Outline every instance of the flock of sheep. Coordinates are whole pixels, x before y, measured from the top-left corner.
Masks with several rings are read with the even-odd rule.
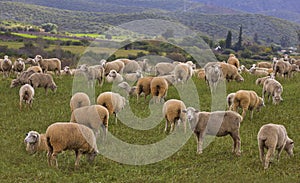
[[[247,110],[251,111],[251,121],[254,109],[258,110],[265,105],[264,98],[266,92],[270,101],[271,96],[274,104],[279,104],[282,99],[283,86],[274,78],[279,76],[292,77],[294,72],[299,72],[300,61],[286,57],[280,59],[274,58],[273,62],[262,62],[252,66],[249,70],[244,66],[239,64],[239,60],[232,53],[226,62],[209,62],[201,69],[197,69],[191,60],[185,63],[177,62],[170,63],[161,62],[152,67],[148,64],[148,60],[138,61],[126,59],[119,59],[109,62],[101,60],[99,64],[90,66],[85,64],[81,65],[76,69],[65,68],[61,71],[61,62],[58,58],[44,59],[38,54],[34,59],[23,60],[18,58],[13,64],[7,56],[0,60],[1,69],[4,78],[8,77],[12,71],[17,73],[17,78],[12,80],[11,87],[21,86],[19,91],[20,99],[20,110],[24,101],[31,107],[33,102],[35,88],[44,87],[47,93],[48,88],[55,92],[57,88],[50,71],[57,75],[75,75],[85,77],[91,87],[97,80],[100,87],[106,82],[116,84],[119,88],[124,89],[127,96],[122,96],[118,93],[112,92],[103,92],[97,97],[96,105],[92,105],[88,95],[82,92],[75,93],[70,100],[71,119],[69,123],[58,122],[50,125],[43,135],[31,130],[25,137],[26,149],[30,154],[39,151],[48,151],[48,164],[58,166],[56,155],[65,150],[74,150],[76,157],[75,166],[78,166],[81,155],[86,154],[88,160],[92,162],[98,152],[96,140],[99,136],[101,126],[103,133],[103,137],[105,141],[108,128],[109,116],[114,115],[117,124],[117,115],[125,106],[127,102],[125,97],[129,96],[134,97],[139,101],[139,97],[143,94],[146,102],[147,95],[151,95],[151,103],[163,103],[163,116],[166,120],[165,133],[170,124],[170,133],[174,132],[174,127],[182,122],[186,132],[186,122],[188,122],[191,129],[197,137],[197,153],[201,154],[204,135],[224,136],[229,135],[233,138],[233,152],[239,157],[241,153],[241,143],[239,131],[241,123],[245,118]],[[184,85],[193,75],[205,79],[212,92],[216,92],[220,82],[234,80],[238,82],[245,81],[240,72],[245,72],[263,77],[257,79],[256,84],[263,86],[261,98],[254,90],[240,90],[227,96],[228,106],[228,111],[216,111],[210,112],[200,111],[192,107],[186,107],[183,101],[175,99],[165,100],[169,86],[180,84]],[[294,142],[288,136],[284,126],[276,124],[267,124],[262,126],[257,136],[260,158],[266,170],[269,166],[269,162],[275,151],[278,150],[277,159],[284,148],[289,155],[293,155]],[[238,107],[243,109],[242,116],[238,112]],[[25,71],[25,63],[31,65]],[[269,149],[267,154],[263,153],[265,148]],[[136,86],[131,86],[134,82]]]

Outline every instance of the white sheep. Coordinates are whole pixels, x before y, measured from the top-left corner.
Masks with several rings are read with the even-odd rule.
[[[294,141],[288,137],[286,129],[283,125],[269,123],[262,126],[259,131],[257,136],[259,152],[260,159],[265,170],[269,167],[270,158],[271,159],[275,153],[276,149],[278,151],[277,155],[277,159],[279,162],[279,158],[283,150],[287,152],[289,156],[293,156]],[[264,150],[266,147],[267,151],[266,156],[265,155]]]
[[[98,151],[95,136],[93,132],[90,128],[80,124],[76,123],[71,123],[57,122],[52,124],[47,128],[46,132],[46,136],[48,148],[48,165],[51,166],[53,165],[53,160],[55,163],[55,165],[58,169],[57,156],[60,152],[67,150],[74,150],[76,156],[75,167],[78,167],[81,155],[86,153],[87,161],[92,162],[98,153]]]
[[[98,83],[101,88],[104,82],[105,76],[104,77],[105,72],[103,66],[99,65],[88,66],[85,64],[84,64],[80,66],[79,70],[80,71],[75,73],[80,75],[83,74],[87,77],[88,82],[88,86],[91,87],[93,86],[94,82],[94,80],[98,80]]]
[[[209,62],[204,66],[205,74],[205,79],[210,87],[211,88],[211,92],[214,93],[216,92],[217,86],[219,82],[222,78],[222,69],[219,64],[220,63],[214,62]]]
[[[26,104],[28,104],[31,109],[34,98],[34,89],[31,85],[27,84],[26,84],[21,87],[20,86],[19,95],[20,99],[19,104],[20,111],[22,108],[22,104],[23,100]]]
[[[139,78],[143,78],[142,72],[140,71],[136,71],[138,72],[131,73],[127,73],[124,75],[124,79],[129,82],[134,82],[138,80]]]
[[[257,76],[268,76],[269,74],[266,70],[258,69],[254,66],[255,67],[251,67],[249,70],[249,74],[250,73]]]
[[[90,106],[91,103],[89,97],[86,93],[82,92],[78,92],[76,93],[72,96],[70,100],[70,105],[71,111],[72,113],[75,109],[86,106]]]
[[[3,78],[5,78],[9,77],[9,73],[11,72],[12,68],[12,63],[10,59],[9,59],[7,55],[5,55],[4,58],[1,63],[1,68],[3,72]]]
[[[117,113],[119,112],[125,107],[126,103],[126,99],[119,94],[120,93],[108,92],[103,92],[105,93],[101,93],[97,98],[97,104],[100,105],[104,106],[108,110],[109,114],[110,115],[114,114],[115,116],[115,123],[117,123]]]
[[[86,106],[75,109],[72,113],[70,122],[74,122],[85,125],[93,130],[96,137],[97,138],[98,137],[100,133],[99,128],[101,127],[103,131],[103,140],[104,138],[105,140],[108,129],[108,126],[109,114],[108,110],[104,107],[100,105],[94,105],[90,106]]]
[[[205,135],[214,135],[218,137],[229,135],[233,138],[233,151],[239,157],[241,153],[240,148],[241,143],[239,134],[240,124],[243,120],[242,116],[237,113],[233,111],[225,111],[205,112],[201,112],[192,107],[188,107],[187,109],[182,111],[187,114],[186,115],[190,125],[191,129],[196,136],[198,141],[197,144],[197,153],[200,154],[202,153],[202,146],[203,140]]]
[[[136,86],[131,87],[127,82],[124,81],[120,83],[119,82],[118,87],[119,87],[126,91],[127,96],[135,96],[137,95],[136,90]]]
[[[176,64],[176,63],[160,62],[156,64],[155,67],[155,75],[158,76],[168,75],[172,73],[175,68]]]
[[[28,64],[32,66],[39,66],[39,64],[35,59],[31,58],[27,58],[24,62],[26,64]]]
[[[149,65],[148,62],[149,62],[148,59],[144,59],[141,61],[137,61],[140,67],[142,72],[145,72],[149,73],[150,71]]]
[[[133,60],[129,60],[129,62],[125,63],[124,70],[123,68],[123,73],[134,73],[138,71],[142,71],[141,67],[140,66],[137,61]]]
[[[163,78],[159,77],[155,77],[151,80],[150,87],[152,99],[154,103],[158,103],[163,102],[164,99],[167,94],[168,89],[168,85],[167,81]]]
[[[187,63],[179,63],[181,64],[177,64],[174,69],[174,73],[176,82],[179,83],[181,82],[182,84],[185,83],[192,77],[193,71],[192,65]]]
[[[174,99],[170,99],[164,103],[162,111],[163,115],[166,120],[165,127],[164,131],[166,132],[167,131],[168,123],[170,123],[170,133],[174,130],[174,126],[177,125],[179,125],[180,122],[182,122],[184,126],[184,132],[186,132],[186,114],[182,112],[182,111],[186,109],[185,103],[180,100]]]
[[[176,82],[175,75],[173,74],[169,75],[165,75],[161,76],[158,77],[164,78],[167,82],[169,86],[171,86],[175,84]]]
[[[229,110],[232,105],[234,101],[235,92],[234,94],[234,92],[229,94],[228,94],[226,98],[227,100],[227,104]]]
[[[41,55],[36,55],[35,60],[37,62],[38,62],[44,73],[47,73],[47,71],[52,71],[56,73],[56,75],[60,75],[61,67],[61,61],[57,58],[44,59]]]
[[[282,97],[281,96],[283,91],[283,87],[282,86],[277,80],[269,78],[270,79],[266,79],[263,85],[262,96],[263,100],[266,93],[268,94],[268,101],[270,101],[270,97],[272,96],[273,104],[279,104],[279,102],[283,101]]]
[[[33,154],[37,152],[41,152],[49,150],[48,149],[48,148],[46,140],[46,135],[44,134],[39,134],[38,132],[34,131],[29,131],[26,135],[25,140],[24,138],[24,142],[26,145],[26,150],[29,154]]]
[[[44,87],[46,95],[47,95],[48,91],[48,87],[49,88],[54,92],[56,91],[57,87],[54,81],[53,80],[52,76],[50,74],[38,73],[33,73],[28,79],[29,83],[33,88]]]
[[[123,81],[123,78],[121,74],[117,73],[117,71],[113,69],[112,69],[106,77],[106,81],[109,83],[114,83],[112,82],[117,83],[119,83]]]
[[[69,75],[72,76],[73,74],[73,73],[69,66],[65,66],[63,70],[62,69],[61,74],[65,75]]]
[[[25,70],[25,64],[22,58],[18,58],[14,63],[13,66],[13,72],[14,70],[17,74],[18,75]]]

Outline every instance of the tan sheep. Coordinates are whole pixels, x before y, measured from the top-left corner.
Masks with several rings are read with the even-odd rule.
[[[138,102],[139,100],[139,96],[142,94],[140,93],[144,93],[144,99],[146,102],[146,97],[151,93],[151,89],[150,85],[152,80],[154,77],[143,77],[145,78],[140,78],[137,82],[136,86],[137,100]]]
[[[251,121],[253,117],[253,110],[255,109],[259,111],[261,107],[265,106],[264,105],[264,102],[262,98],[258,96],[256,92],[251,90],[240,90],[236,92],[234,99],[233,104],[231,108],[233,111],[237,111],[238,107],[241,107],[243,111],[242,113],[242,117],[245,118],[246,113],[248,109],[251,111],[251,119],[250,117]]]
[[[70,122],[74,122],[85,125],[93,130],[96,137],[96,138],[99,136],[100,132],[99,130],[100,128],[101,127],[103,131],[103,140],[104,138],[105,140],[108,129],[109,112],[108,111],[106,108],[100,105],[94,105],[90,106],[86,106],[75,109],[72,113]]]
[[[203,69],[198,69],[196,72],[196,76],[200,79],[205,79],[205,70]]]
[[[160,76],[158,77],[164,78],[167,82],[169,86],[171,86],[175,84],[176,82],[175,75],[162,75],[164,76]]]
[[[183,110],[190,124],[191,129],[197,137],[197,153],[200,154],[202,153],[202,148],[203,140],[205,135],[214,135],[218,137],[229,135],[233,138],[233,148],[232,152],[234,152],[239,157],[241,153],[240,148],[241,143],[240,141],[240,137],[239,133],[240,125],[243,119],[239,114],[233,111],[225,111],[205,112],[201,112],[192,107],[189,107],[185,110]]]
[[[222,69],[223,77],[224,78],[228,81],[233,80],[237,80],[235,81],[240,82],[244,81],[244,78],[238,73],[238,69],[234,66],[230,64],[226,63],[220,62],[220,65]]]
[[[137,95],[136,90],[136,86],[131,87],[128,83],[124,81],[124,82],[119,83],[118,86],[119,87],[126,91],[127,96],[135,96]]]
[[[278,73],[284,76],[285,77],[289,78],[292,77],[292,72],[295,71],[299,71],[299,68],[294,64],[290,64],[289,62],[283,61],[277,61],[277,63],[276,63],[274,68],[275,76],[276,77]]]
[[[178,64],[176,63],[160,62],[156,64],[155,67],[155,75],[158,76],[168,75],[172,73],[174,71],[175,67]]]
[[[43,87],[45,90],[46,96],[48,92],[48,88],[49,88],[54,92],[56,91],[57,87],[54,81],[53,80],[52,76],[50,74],[38,73],[33,73],[28,79],[30,85],[34,88]]]
[[[192,65],[191,65],[187,63],[180,63],[176,65],[174,69],[175,81],[177,83],[182,83],[182,84],[187,82],[192,76],[193,72]]]
[[[283,91],[283,87],[282,86],[277,80],[269,78],[270,79],[266,79],[263,85],[262,96],[263,100],[266,93],[268,94],[268,101],[270,101],[270,97],[272,96],[273,104],[278,104],[283,100],[281,96]]]
[[[152,99],[154,103],[158,103],[163,102],[164,99],[167,94],[168,89],[168,85],[167,81],[163,78],[159,77],[154,77],[151,81],[150,86]]]
[[[283,125],[281,125],[269,123],[262,126],[259,131],[257,136],[259,152],[260,159],[265,170],[269,167],[270,158],[271,159],[275,153],[276,149],[278,151],[277,155],[277,159],[279,162],[279,158],[283,150],[287,152],[289,156],[293,156],[294,141],[288,137],[286,129]],[[266,147],[267,151],[266,156],[265,155],[264,150]]]
[[[230,109],[234,101],[234,99],[235,93],[232,93],[228,94],[226,98],[227,102],[227,106],[229,110]]]
[[[258,62],[257,65],[257,67],[262,68],[269,68],[269,69],[273,68],[272,63],[268,62]]]
[[[11,82],[10,88],[13,88],[20,85],[29,84],[29,80],[28,79],[31,75],[35,73],[33,70],[28,70],[30,71],[25,71],[20,74],[20,76],[15,79],[14,78]]]
[[[169,133],[173,132],[174,128],[175,125],[179,125],[180,122],[182,122],[184,126],[184,132],[186,132],[186,114],[182,112],[182,111],[186,109],[185,103],[180,100],[175,99],[171,99],[167,101],[166,101],[163,106],[162,112],[165,119],[166,120],[165,127],[164,131],[166,132],[167,130],[168,124],[170,124],[170,128]]]
[[[13,72],[14,70],[17,74],[18,75],[25,70],[25,64],[22,58],[18,58],[14,63],[13,66]]]
[[[40,66],[32,66],[28,67],[26,71],[31,71],[31,70],[35,72],[36,73],[42,73],[42,70]]]
[[[261,78],[256,79],[255,84],[258,85],[262,85],[262,87],[265,81],[266,80],[272,77],[270,76],[266,76]]]
[[[128,61],[130,62],[124,63],[125,65],[123,71],[123,73],[134,73],[139,71],[143,71],[142,70],[140,66],[137,61],[133,60]]]
[[[100,66],[101,64],[104,68],[105,70],[104,74],[105,72],[105,76],[107,76],[111,70],[116,70],[119,74],[123,74],[123,71],[125,66],[124,62],[123,62],[120,60],[116,60],[109,62],[104,61],[106,60],[101,60],[100,62]]]
[[[26,104],[28,104],[30,108],[32,108],[32,104],[34,99],[34,88],[28,84],[26,84],[22,86],[19,91],[19,98],[20,96],[19,104],[20,111],[22,108],[22,104],[23,100]]]
[[[97,104],[100,105],[104,106],[108,110],[109,114],[110,115],[114,114],[115,116],[115,123],[117,123],[117,113],[121,111],[125,106],[126,104],[126,99],[119,94],[118,93],[110,92],[103,92],[105,93],[101,93],[97,98]]]
[[[76,156],[75,167],[78,167],[81,155],[86,153],[88,162],[93,161],[98,152],[95,135],[91,129],[83,125],[75,123],[69,123],[57,122],[52,124],[47,128],[46,132],[46,136],[48,148],[48,165],[51,166],[53,165],[53,160],[55,163],[55,165],[58,169],[57,156],[60,152],[67,150],[74,150]]]
[[[35,60],[37,62],[38,62],[44,73],[47,73],[47,71],[52,71],[56,73],[56,75],[60,75],[61,67],[61,61],[57,58],[44,59],[41,55],[36,55]]]
[[[230,54],[228,59],[227,62],[227,63],[232,65],[236,67],[238,70],[240,67],[240,63],[238,59],[239,58],[235,58],[237,57],[233,54]]]
[[[127,73],[124,75],[124,79],[129,82],[136,82],[139,78],[143,78],[142,72],[140,71],[138,71],[134,73]]]
[[[33,154],[37,152],[43,152],[48,150],[48,148],[46,140],[46,135],[44,134],[39,134],[38,132],[34,131],[29,131],[26,135],[25,140],[24,138],[24,142],[26,145],[26,150],[29,154]]]
[[[90,106],[91,103],[89,97],[86,93],[80,92],[75,93],[71,98],[70,101],[70,107],[72,113],[75,109],[86,106]]]

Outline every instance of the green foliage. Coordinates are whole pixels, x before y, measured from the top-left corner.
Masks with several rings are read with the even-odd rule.
[[[232,35],[231,31],[228,31],[225,42],[225,48],[226,48],[230,49],[232,45]]]

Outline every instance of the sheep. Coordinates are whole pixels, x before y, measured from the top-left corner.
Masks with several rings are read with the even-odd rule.
[[[29,84],[29,80],[28,79],[31,75],[35,73],[33,70],[28,70],[30,71],[25,71],[20,74],[20,76],[15,79],[14,78],[11,82],[10,88],[13,88],[19,85]]]
[[[117,125],[117,113],[119,112],[125,107],[126,103],[126,99],[119,94],[120,93],[108,92],[103,92],[105,93],[101,93],[97,98],[97,104],[100,105],[104,106],[108,110],[109,114],[110,115],[114,114],[115,118],[115,122]]]
[[[174,69],[175,80],[177,84],[178,83],[181,82],[182,84],[187,82],[192,76],[193,70],[191,65],[187,63],[180,63],[176,65]]]
[[[238,70],[240,67],[240,62],[239,61],[234,54],[230,54],[228,59],[227,62],[227,63],[232,65],[236,67]]]
[[[159,103],[163,101],[167,93],[168,89],[168,85],[167,81],[163,78],[159,77],[155,77],[151,80],[150,87],[152,99],[154,102],[155,103]]]
[[[267,76],[260,78],[256,79],[255,84],[258,85],[262,85],[262,87],[264,83],[267,79],[272,78],[274,77],[271,76]]]
[[[32,66],[39,66],[39,64],[35,59],[31,58],[27,58],[24,62],[26,64],[30,64]]]
[[[283,101],[281,95],[283,91],[283,87],[282,86],[279,82],[274,79],[273,79],[269,78],[271,79],[266,79],[263,85],[262,96],[263,100],[265,94],[268,93],[268,98],[270,102],[270,96],[272,96],[273,104],[279,104],[279,102]]]
[[[235,95],[234,98],[232,106],[231,104],[231,108],[233,111],[237,111],[237,108],[240,107],[243,109],[242,116],[244,119],[248,108],[251,112],[251,116],[250,118],[252,122],[253,115],[253,111],[255,108],[258,112],[261,108],[261,107],[265,106],[263,98],[259,97],[255,91],[251,90],[238,90]]]
[[[103,135],[103,140],[104,138],[105,140],[108,129],[108,126],[109,114],[108,110],[104,107],[100,105],[94,105],[90,106],[86,106],[75,109],[72,113],[70,122],[74,122],[85,125],[93,130],[96,137],[96,139],[99,135],[100,133],[99,129],[101,125],[104,134]]]
[[[268,76],[269,74],[267,71],[255,68],[256,67],[253,67],[249,69],[249,73],[250,73],[257,76]]]
[[[138,71],[134,73],[127,73],[124,75],[124,79],[129,82],[134,82],[138,80],[138,79],[143,77],[142,72],[140,71]]]
[[[46,95],[47,95],[48,91],[48,87],[49,88],[54,92],[56,91],[57,87],[54,81],[53,80],[52,76],[50,74],[38,73],[33,73],[28,79],[29,83],[33,88],[44,87]]]
[[[204,66],[205,74],[205,79],[207,83],[210,87],[211,88],[211,92],[215,93],[216,92],[217,86],[222,77],[222,69],[218,63],[214,62],[215,63],[208,63]]]
[[[117,73],[117,71],[113,69],[112,69],[106,77],[106,81],[109,83],[115,82],[113,83],[119,83],[123,81],[123,78],[121,74]]]
[[[271,69],[272,67],[272,63],[268,62],[258,62],[257,65],[257,67],[262,68],[267,68]]]
[[[3,78],[5,78],[9,77],[9,74],[12,68],[12,63],[10,59],[9,59],[7,55],[5,55],[3,61],[1,63],[1,68],[4,74],[3,73]]]
[[[61,152],[67,150],[74,150],[76,156],[75,167],[78,167],[81,155],[86,154],[88,162],[92,162],[98,153],[95,135],[91,129],[83,125],[75,123],[56,122],[47,127],[46,134],[46,138],[48,147],[48,151],[47,155],[48,159],[48,165],[53,167],[53,160],[55,163],[56,168],[58,168],[57,155]]]
[[[148,61],[149,63],[148,59],[144,59],[141,61],[137,61],[140,67],[142,72],[150,72],[149,66]]]
[[[276,150],[278,151],[277,155],[277,159],[279,162],[279,158],[283,150],[285,150],[291,158],[293,155],[294,141],[288,137],[286,129],[283,125],[269,123],[262,126],[259,131],[257,136],[259,152],[260,160],[261,161],[264,168],[264,169],[268,169],[270,160],[273,156]],[[264,152],[264,148],[268,149],[267,150],[266,157]]]
[[[61,67],[61,61],[57,58],[43,59],[41,55],[36,55],[35,60],[37,62],[38,62],[44,73],[47,73],[47,71],[53,71],[57,74],[55,75],[60,75]]]
[[[101,88],[103,86],[105,75],[104,77],[105,72],[103,66],[99,65],[88,66],[85,64],[79,67],[80,72],[75,73],[78,74],[81,72],[83,72],[87,78],[88,82],[88,86],[91,87],[93,86],[94,80],[98,80],[98,83]]]
[[[37,152],[43,152],[48,150],[48,148],[46,140],[46,135],[44,134],[39,134],[38,132],[34,131],[29,131],[26,135],[25,140],[24,138],[24,142],[26,145],[26,151],[30,154],[35,154]]]
[[[25,64],[22,58],[18,58],[14,63],[13,66],[13,72],[14,70],[17,74],[18,75],[25,70]]]
[[[137,95],[136,90],[137,87],[135,86],[131,87],[127,82],[124,81],[120,83],[119,82],[118,87],[119,87],[125,90],[127,94],[127,96],[135,96]]]
[[[80,92],[75,93],[71,98],[70,101],[70,107],[72,113],[75,109],[86,106],[90,106],[91,103],[89,97],[86,93]]]
[[[234,92],[229,94],[228,94],[226,98],[227,102],[228,109],[230,109],[231,105],[232,106],[234,99],[235,93]]]
[[[164,131],[166,132],[167,131],[168,123],[170,123],[170,133],[173,132],[174,128],[175,125],[179,125],[180,121],[183,123],[184,127],[184,132],[186,132],[186,114],[182,112],[182,111],[186,109],[185,103],[180,100],[174,99],[170,99],[164,103],[162,111],[163,115],[163,116],[166,120],[165,127]]]
[[[173,75],[166,75],[160,76],[158,77],[164,78],[167,82],[169,86],[171,86],[175,84],[176,82],[175,75],[171,74]]]
[[[134,73],[138,71],[142,71],[141,67],[140,66],[137,61],[133,60],[130,60],[129,62],[125,64],[123,71],[123,73]]]
[[[32,66],[28,67],[26,71],[31,71],[31,70],[35,72],[36,73],[42,73],[42,70],[40,66]]]
[[[229,134],[233,140],[233,148],[232,152],[234,152],[239,157],[241,153],[240,148],[241,143],[239,134],[240,124],[243,120],[242,116],[237,113],[233,111],[225,111],[205,112],[201,112],[192,107],[188,107],[187,109],[182,111],[185,113],[190,125],[191,129],[197,137],[197,153],[200,154],[202,153],[202,146],[203,140],[205,135],[215,135],[218,137],[225,136]]]
[[[20,86],[19,93],[20,100],[19,103],[19,107],[21,111],[22,107],[22,103],[23,101],[27,104],[28,104],[31,109],[32,107],[32,103],[34,99],[34,89],[31,85],[27,84],[26,84],[21,87]]]
[[[285,77],[286,77],[290,78],[292,76],[292,72],[295,71],[299,71],[299,68],[294,64],[290,64],[289,62],[283,61],[277,61],[277,63],[276,63],[274,68],[275,76],[276,77],[278,73],[284,76]]]
[[[221,62],[219,63],[222,69],[223,77],[224,78],[229,82],[229,81],[234,79],[235,80],[238,82],[243,82],[244,80],[244,78],[238,73],[238,69],[234,66],[230,64]]]
[[[73,73],[69,66],[65,66],[63,70],[62,69],[61,74],[65,75],[69,75],[72,76],[73,74]]]
[[[151,89],[150,85],[152,80],[154,77],[143,77],[145,78],[140,78],[137,82],[136,86],[137,100],[138,101],[139,101],[139,97],[143,91],[144,94],[144,100],[146,100],[146,97],[151,93]]]
[[[117,71],[119,74],[123,74],[123,71],[125,66],[124,62],[123,62],[120,60],[115,60],[110,62],[106,62],[106,60],[101,60],[100,63],[101,67],[102,65],[105,71],[104,74],[105,72],[105,76],[107,76],[109,74],[110,70],[114,70],[113,69]]]
[[[194,74],[195,74],[197,78],[201,79],[205,79],[205,71],[203,67],[202,69],[198,69],[194,70]]]
[[[174,63],[160,62],[161,63],[157,63],[155,66],[155,76],[160,76],[167,75],[171,74],[172,71],[174,71],[176,64]]]
[[[248,69],[245,67],[247,66],[241,65],[240,68],[241,73],[250,73]]]

